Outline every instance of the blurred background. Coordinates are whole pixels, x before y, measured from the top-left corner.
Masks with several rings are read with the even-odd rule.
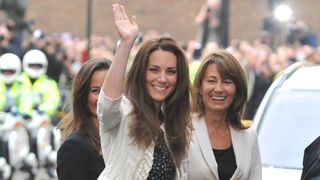
[[[194,19],[201,6],[206,1],[202,0],[137,0],[133,1],[125,0],[67,0],[48,0],[44,1],[40,0],[29,0],[26,13],[26,19],[30,20],[34,20],[34,26],[43,30],[48,33],[67,31],[78,37],[86,37],[87,33],[87,26],[88,6],[91,1],[92,27],[92,33],[97,35],[108,36],[116,38],[112,17],[112,13],[111,4],[117,2],[125,5],[129,13],[138,17],[140,27],[141,31],[145,32],[150,29],[155,29],[162,33],[169,33],[180,41],[186,41],[195,37],[197,27],[194,24]],[[228,31],[229,39],[238,39],[253,40],[257,38],[263,26],[265,20],[275,8],[277,4],[285,3],[291,7],[294,18],[303,19],[314,31],[319,32],[320,28],[318,11],[316,7],[320,7],[320,1],[312,0],[243,0],[239,1],[233,0],[223,0],[223,2],[228,4],[224,11],[228,11]]]

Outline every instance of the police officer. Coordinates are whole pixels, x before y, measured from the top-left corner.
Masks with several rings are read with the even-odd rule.
[[[28,81],[30,85],[29,87],[31,92],[30,96],[32,97],[32,101],[33,107],[48,114],[51,118],[55,113],[59,104],[60,100],[60,94],[57,83],[46,75],[48,65],[48,61],[46,56],[41,50],[34,49],[27,51],[23,58],[23,69],[24,71],[21,76],[24,81]]]
[[[11,107],[16,107],[19,113],[24,114],[28,113],[32,107],[32,105],[30,101],[30,97],[28,95],[28,90],[29,92],[28,85],[20,78],[21,70],[21,61],[19,57],[15,54],[10,53],[6,53],[0,56],[0,111],[9,111]]]

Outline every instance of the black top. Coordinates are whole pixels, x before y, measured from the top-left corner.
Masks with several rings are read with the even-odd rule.
[[[174,179],[175,175],[175,166],[173,162],[172,158],[170,154],[167,146],[163,137],[163,135],[158,144],[157,143],[154,149],[154,156],[153,154],[154,159],[153,160],[153,164],[148,176],[147,180],[169,180]]]
[[[57,158],[57,172],[59,180],[96,180],[100,174],[103,170],[105,166],[102,156],[95,152],[88,142],[86,138],[78,133],[71,133],[68,137],[61,145],[58,151]]]
[[[222,180],[228,180],[231,178],[237,168],[234,152],[232,144],[230,147],[224,150],[219,150],[213,149],[214,154],[218,165],[218,171],[219,179]]]

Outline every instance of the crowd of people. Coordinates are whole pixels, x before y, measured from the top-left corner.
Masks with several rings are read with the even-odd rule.
[[[63,142],[58,152],[57,161],[57,172],[59,179],[215,179],[261,179],[261,163],[258,144],[255,130],[243,124],[241,120],[246,119],[252,120],[259,104],[268,88],[276,77],[291,64],[300,61],[308,61],[312,63],[320,63],[320,48],[315,46],[316,40],[312,44],[304,43],[298,38],[290,37],[290,42],[273,49],[263,35],[253,42],[233,39],[225,49],[213,37],[199,47],[199,41],[191,40],[181,43],[168,36],[161,36],[155,29],[144,33],[139,32],[137,17],[129,18],[123,6],[114,3],[113,8],[115,25],[120,39],[118,44],[108,37],[92,36],[90,40],[91,52],[87,52],[87,40],[74,37],[69,33],[47,34],[40,30],[34,31],[29,40],[21,45],[23,51],[15,51],[12,39],[14,34],[10,29],[7,22],[0,22],[0,94],[0,111],[8,111],[15,106],[23,116],[30,116],[34,110],[46,112],[50,117],[56,116],[60,107],[67,113],[60,121],[58,125],[62,132]],[[202,15],[209,12],[204,6]]]

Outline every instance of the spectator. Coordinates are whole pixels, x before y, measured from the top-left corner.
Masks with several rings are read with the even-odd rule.
[[[206,43],[209,42],[213,41],[220,45],[220,28],[219,30],[220,24],[220,20],[221,0],[206,0],[206,1],[202,6],[195,18],[195,24],[199,27],[198,29],[197,38],[196,38],[199,43],[201,43],[201,48],[205,47]]]
[[[11,53],[16,54],[20,57],[19,55],[20,55],[14,48],[10,43],[10,42],[12,38],[12,34],[8,28],[7,24],[5,23],[0,23],[0,55],[7,53]]]
[[[287,38],[287,40],[289,44],[293,44],[297,42],[301,45],[309,45],[315,48],[318,46],[318,42],[316,34],[311,30],[309,26],[307,26],[303,20],[297,20],[294,24],[292,28],[291,27],[290,32]]]
[[[13,33],[13,37],[10,42],[12,46],[16,51],[17,54],[21,55],[23,50],[22,49],[23,34],[23,30],[28,28],[29,24],[25,21],[26,8],[28,4],[28,0],[1,0],[0,3],[0,9],[4,10],[5,11],[8,18],[13,23],[10,23],[11,30]]]

